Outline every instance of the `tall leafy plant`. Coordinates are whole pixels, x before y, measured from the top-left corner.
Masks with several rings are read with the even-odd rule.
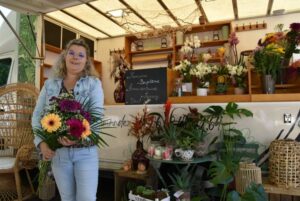
[[[219,184],[223,185],[223,189],[221,195],[221,201],[226,199],[228,185],[232,182],[235,173],[238,167],[238,163],[242,157],[235,149],[235,145],[239,143],[245,143],[245,140],[243,136],[241,131],[231,126],[236,123],[233,121],[235,117],[252,117],[253,113],[248,110],[243,108],[239,108],[236,103],[231,102],[226,105],[225,109],[220,106],[211,106],[203,111],[209,115],[207,116],[213,117],[219,121],[215,121],[215,125],[220,126],[220,132],[221,144],[221,148],[220,157],[217,161],[213,161],[211,164],[208,172],[211,178],[211,182],[215,184]],[[225,121],[224,117],[228,116],[231,121]]]

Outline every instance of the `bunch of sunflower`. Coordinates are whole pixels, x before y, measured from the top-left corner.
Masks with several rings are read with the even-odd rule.
[[[34,134],[38,136],[54,151],[63,146],[57,141],[61,137],[66,137],[74,141],[79,145],[91,145],[93,144],[99,146],[108,144],[102,139],[99,134],[105,134],[111,136],[111,135],[102,131],[108,121],[103,119],[103,114],[100,112],[87,112],[90,111],[101,111],[89,103],[84,100],[82,105],[80,102],[76,101],[73,95],[68,93],[63,93],[56,97],[51,97],[49,107],[45,109],[43,116],[41,120],[41,128],[34,128]],[[40,186],[46,178],[51,165],[51,161],[40,161],[39,167],[40,171],[39,178],[39,182]]]

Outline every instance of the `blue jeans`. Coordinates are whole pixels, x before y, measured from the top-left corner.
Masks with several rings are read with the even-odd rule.
[[[58,188],[62,201],[95,201],[96,199],[98,180],[98,150],[96,146],[84,148],[63,148],[57,149],[55,155],[52,160],[52,169]]]

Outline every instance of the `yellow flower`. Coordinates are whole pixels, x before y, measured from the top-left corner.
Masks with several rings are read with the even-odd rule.
[[[82,123],[84,128],[84,130],[82,134],[82,138],[84,138],[88,137],[91,133],[90,126],[89,122],[85,119],[84,119]]]
[[[46,130],[47,132],[51,133],[57,131],[61,126],[61,118],[56,114],[51,113],[47,115],[42,118],[41,121],[42,128]]]

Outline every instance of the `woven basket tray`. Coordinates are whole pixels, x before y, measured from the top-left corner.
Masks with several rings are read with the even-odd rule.
[[[269,181],[277,185],[288,188],[295,188],[300,186],[300,143],[293,140],[276,140],[271,143],[270,147],[270,151],[269,168],[270,172]]]

